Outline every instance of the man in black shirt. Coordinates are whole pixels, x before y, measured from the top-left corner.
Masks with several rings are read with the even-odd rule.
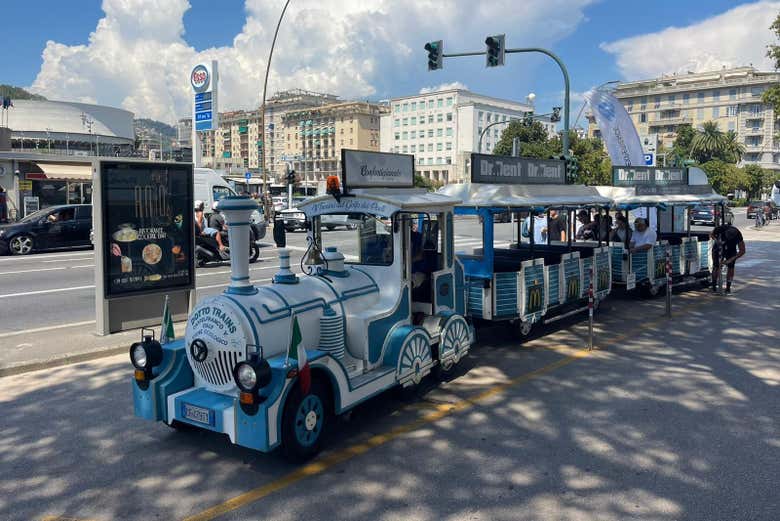
[[[725,259],[724,261],[728,269],[727,274],[726,289],[726,293],[730,293],[735,270],[735,260],[746,254],[746,249],[743,237],[740,231],[735,227],[729,224],[724,224],[714,228],[709,237],[715,241],[712,251],[713,266],[712,281],[712,288],[713,292],[717,291],[717,284],[720,273],[720,265],[721,259]]]
[[[547,224],[547,232],[548,242],[559,241],[566,242],[566,226],[563,220],[559,215],[557,210],[553,209],[549,212]]]

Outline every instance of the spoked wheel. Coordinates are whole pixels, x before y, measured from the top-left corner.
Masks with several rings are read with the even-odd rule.
[[[455,315],[448,319],[442,329],[440,340],[438,348],[440,362],[435,366],[434,370],[435,374],[439,379],[446,380],[454,376],[456,367],[458,363],[467,353],[470,347],[470,333],[468,324],[463,317]]]
[[[286,401],[284,410],[282,430],[282,447],[285,457],[294,461],[304,461],[313,457],[320,451],[322,442],[330,421],[330,405],[326,388],[321,382],[314,380],[308,394],[303,396],[299,385],[296,381]]]
[[[526,321],[519,321],[517,325],[517,330],[520,335],[523,339],[527,338],[530,335],[533,328],[533,323]]]
[[[10,240],[10,249],[13,255],[26,255],[32,252],[33,248],[33,240],[30,236],[24,235],[19,235]]]

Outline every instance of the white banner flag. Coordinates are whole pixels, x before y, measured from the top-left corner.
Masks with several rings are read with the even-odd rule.
[[[585,95],[605,143],[613,166],[645,166],[644,154],[640,138],[630,117],[621,103],[611,93],[600,90],[591,90]]]

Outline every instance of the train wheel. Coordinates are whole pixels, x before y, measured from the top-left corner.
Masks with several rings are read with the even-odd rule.
[[[401,348],[397,368],[396,379],[404,387],[414,387],[420,384],[422,380],[430,371],[433,363],[429,338],[426,333],[419,329],[411,332],[405,339]]]
[[[450,379],[454,374],[455,368],[462,358],[468,352],[470,345],[470,334],[469,327],[465,319],[457,314],[448,319],[442,329],[439,345],[439,363],[435,369],[436,375],[441,379]]]
[[[533,322],[522,321],[522,320],[518,322],[517,327],[519,333],[522,338],[527,338],[530,334],[533,328]]]
[[[282,446],[285,457],[294,461],[304,461],[315,456],[320,450],[323,439],[330,422],[329,395],[323,383],[317,380],[313,380],[308,394],[304,396],[297,382],[292,385],[296,386],[291,391],[285,403],[282,428]]]

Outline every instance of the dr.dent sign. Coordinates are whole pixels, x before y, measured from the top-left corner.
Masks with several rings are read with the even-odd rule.
[[[190,74],[190,83],[194,91],[193,104],[193,117],[194,127],[196,131],[204,131],[216,129],[219,125],[218,120],[218,88],[218,64],[215,59],[210,62],[206,62],[195,65]]]

